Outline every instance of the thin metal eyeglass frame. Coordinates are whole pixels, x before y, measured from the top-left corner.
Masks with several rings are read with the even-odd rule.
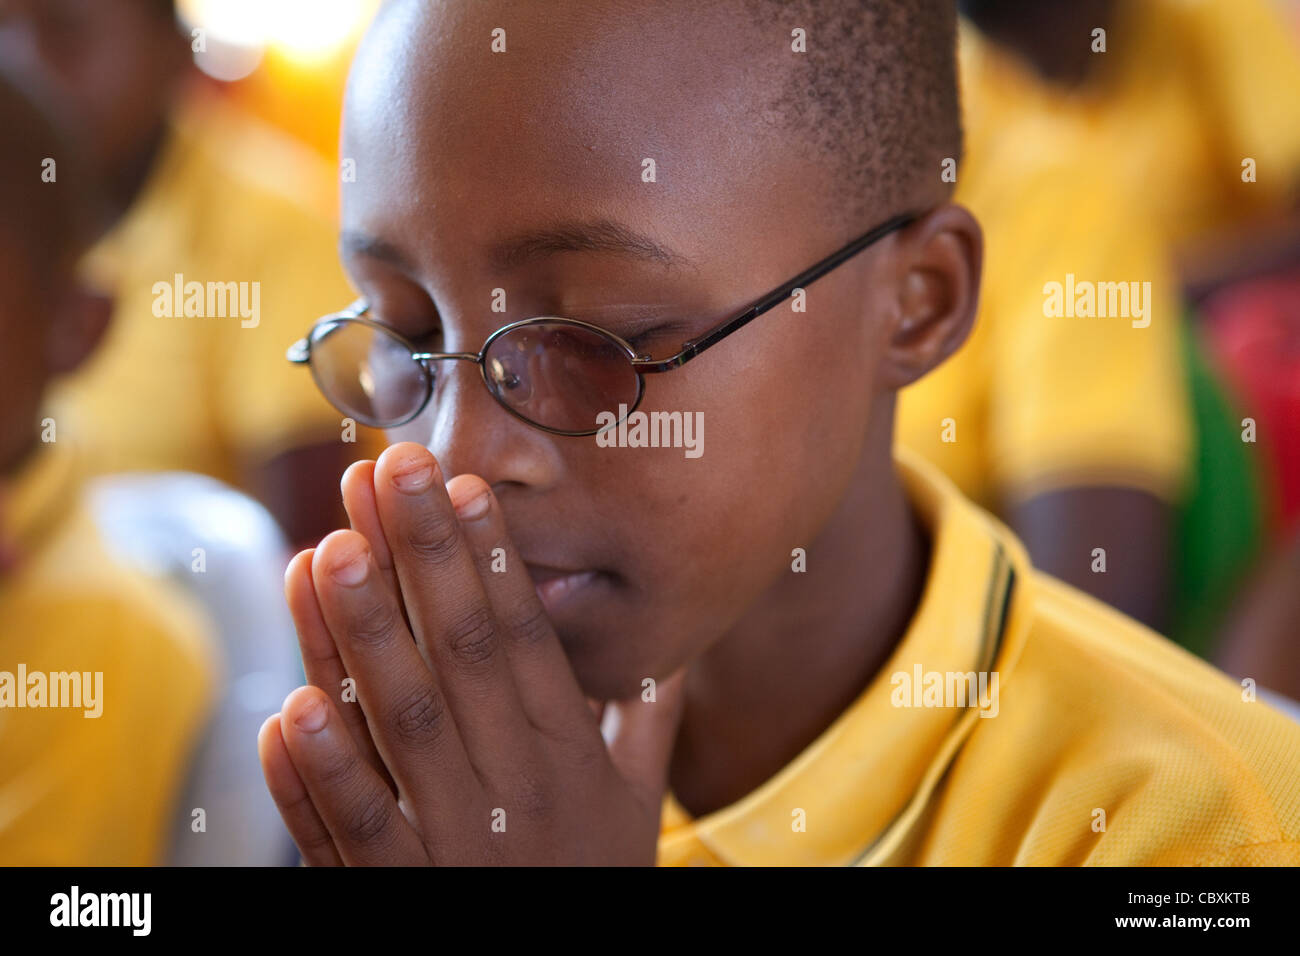
[[[420,366],[425,380],[425,397],[413,413],[399,420],[371,426],[393,429],[411,421],[424,411],[432,397],[435,377],[430,362],[446,360],[463,360],[475,363],[490,394],[505,411],[532,426],[553,434],[577,437],[595,435],[604,428],[576,431],[558,429],[535,422],[509,406],[497,395],[487,377],[485,357],[494,341],[513,330],[533,324],[561,324],[584,328],[616,344],[627,356],[630,364],[637,374],[637,397],[628,407],[628,415],[638,407],[644,396],[644,375],[670,371],[680,367],[785,300],[797,289],[807,286],[887,235],[907,226],[918,218],[917,213],[906,213],[890,218],[795,277],[763,296],[745,310],[715,326],[696,339],[688,340],[674,356],[658,360],[638,353],[628,342],[616,334],[587,322],[561,317],[534,317],[507,324],[489,335],[478,353],[452,353],[418,352],[411,343],[390,327],[364,317],[370,305],[359,302],[344,310],[319,318],[307,336],[293,343],[285,354],[291,363],[311,365],[311,346],[316,329],[324,324],[356,323],[373,329],[401,343]]]

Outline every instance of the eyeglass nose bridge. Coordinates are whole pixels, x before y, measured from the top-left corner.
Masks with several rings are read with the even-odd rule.
[[[484,360],[486,349],[478,353],[457,352],[451,353],[411,351],[410,355],[411,359],[418,362],[425,370],[427,386],[427,393],[424,401],[411,418],[417,417],[426,408],[433,397],[438,385],[438,379],[433,362],[450,361],[467,361],[477,365],[486,383],[486,372]]]
[[[433,361],[454,360],[463,360],[473,362],[477,364],[482,364],[484,353],[445,353],[423,352],[411,352],[411,358],[424,364],[431,373],[433,368],[428,363]]]
[[[495,401],[512,414],[531,424],[535,424],[512,408],[505,402],[489,380],[486,357],[489,346],[497,336],[492,336],[479,353],[457,352],[411,352],[411,358],[419,362],[425,370],[428,389],[425,401],[413,417],[418,416],[433,398],[438,385],[438,381],[433,363],[441,361],[467,361],[478,366],[480,377]]]

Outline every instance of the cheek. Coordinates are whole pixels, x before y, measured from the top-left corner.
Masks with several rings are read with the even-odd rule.
[[[870,405],[870,382],[848,353],[813,335],[791,336],[788,323],[773,323],[769,330],[756,324],[738,334],[754,334],[750,343],[724,343],[680,371],[661,376],[642,408],[700,413],[704,425],[701,457],[688,460],[677,450],[606,451],[611,455],[642,455],[640,462],[628,457],[620,475],[604,475],[602,480],[637,489],[637,503],[624,547],[644,596],[653,603],[654,622],[660,633],[691,634],[703,641],[729,627],[789,566],[793,548],[808,547],[839,501],[861,455]]]
[[[432,407],[426,407],[415,419],[401,426],[385,430],[384,434],[388,445],[397,444],[403,442],[412,442],[428,447],[432,446],[433,432],[435,425],[435,415]]]

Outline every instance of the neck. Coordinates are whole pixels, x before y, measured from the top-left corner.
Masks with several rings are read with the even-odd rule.
[[[919,525],[893,467],[891,454],[892,406],[869,439],[857,471],[840,506],[808,549],[809,571],[784,575],[740,622],[687,671],[685,709],[669,772],[674,797],[695,817],[729,805],[761,785],[812,743],[865,689],[907,629],[922,592],[928,560],[928,540]]]

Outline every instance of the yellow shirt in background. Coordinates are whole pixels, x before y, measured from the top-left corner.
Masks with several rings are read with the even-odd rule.
[[[1186,481],[1191,453],[1191,423],[1181,354],[1179,293],[1161,241],[1138,210],[1130,210],[1108,175],[1086,164],[1044,162],[1034,171],[1006,178],[1002,152],[1016,152],[1009,141],[997,152],[974,157],[959,172],[956,200],[972,210],[984,230],[985,256],[977,319],[968,341],[940,367],[899,394],[896,440],[941,467],[971,499],[997,512],[1010,501],[1077,485],[1116,485],[1146,490],[1166,501],[1176,500]],[[1047,283],[1074,284],[1126,283],[1131,315],[1045,315]],[[1111,306],[1109,294],[1095,297],[1094,306]]]
[[[177,796],[185,780],[190,756],[210,710],[217,663],[205,619],[178,592],[119,565],[105,550],[89,516],[80,503],[75,456],[62,440],[41,447],[3,495],[0,529],[19,557],[17,568],[0,578],[0,865],[150,865],[163,863]],[[94,707],[18,707],[5,693],[33,694],[32,674],[75,673],[103,674]],[[44,680],[47,703],[53,703],[52,681]],[[28,687],[17,685],[20,672],[27,674]]]
[[[1094,74],[1077,91],[1047,84],[1018,59],[968,27],[961,32],[960,55],[964,118],[969,135],[967,167],[986,162],[985,150],[996,149],[996,174],[1004,179],[1011,200],[1018,177],[1037,168],[1044,158],[1068,158],[1106,170],[1126,196],[1125,213],[1177,242],[1300,201],[1300,49],[1272,0],[1144,0],[1117,3],[1105,53],[1096,53]],[[1245,158],[1256,160],[1256,182],[1241,181]]]
[[[670,795],[665,802],[659,849],[660,865],[1300,865],[1300,726],[1259,702],[1243,700],[1243,688],[1195,657],[1086,595],[1031,569],[1022,547],[1006,528],[962,497],[936,469],[904,452],[898,463],[910,497],[932,536],[932,562],[926,587],[910,627],[882,670],[839,719],[776,776],[731,806],[695,820]],[[957,679],[973,672],[974,707]],[[927,698],[925,691],[941,685],[945,692]]]
[[[1116,18],[1089,82],[1076,91],[1049,85],[1011,54],[963,26],[960,53],[966,155],[958,170],[956,200],[970,208],[984,227],[986,254],[978,320],[970,343],[935,373],[900,394],[898,439],[939,465],[976,501],[999,512],[1009,501],[1067,487],[1099,484],[1138,488],[1172,503],[1184,487],[1192,446],[1178,337],[1183,304],[1169,264],[1169,245],[1293,204],[1300,181],[1300,56],[1284,24],[1266,0],[1144,0],[1116,5]],[[1136,330],[1122,318],[1044,318],[1045,282],[1065,283],[1067,274],[1091,282],[1152,282],[1151,326]],[[1245,158],[1256,163],[1256,182],[1241,181]]]
[[[239,486],[240,470],[296,447],[341,439],[342,416],[327,404],[305,370],[285,361],[285,351],[319,316],[346,307],[354,298],[337,259],[335,226],[309,204],[336,184],[314,156],[224,106],[196,97],[177,113],[169,139],[140,198],[86,261],[91,277],[116,296],[115,314],[105,342],[84,368],[56,391],[59,429],[84,447],[94,473],[128,470],[183,470],[205,473]],[[190,281],[202,286],[201,315],[185,315]],[[208,299],[208,283],[235,283]],[[179,274],[182,296],[174,296]]]

